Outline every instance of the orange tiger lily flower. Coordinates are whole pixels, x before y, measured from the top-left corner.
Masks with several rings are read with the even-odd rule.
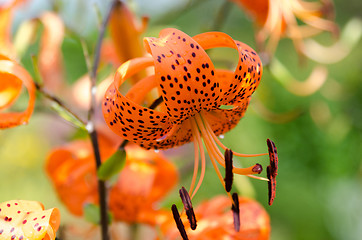
[[[266,211],[259,203],[254,200],[242,197],[239,197],[240,220],[240,229],[238,232],[234,230],[233,215],[231,208],[231,203],[228,197],[222,196],[217,196],[210,200],[202,203],[195,210],[198,227],[192,231],[184,214],[181,218],[184,224],[188,237],[193,240],[222,239],[229,240],[233,239],[244,240],[268,240],[270,237],[270,232],[271,228],[270,223],[270,219]],[[160,226],[165,239],[179,239],[180,234],[176,228],[171,215],[170,214]]]
[[[212,32],[201,34],[191,37],[176,29],[171,28],[162,30],[159,38],[145,38],[144,42],[146,50],[153,56],[133,59],[121,65],[116,74],[113,82],[108,88],[102,105],[104,117],[108,125],[115,133],[148,149],[165,149],[181,145],[193,141],[195,145],[195,168],[194,175],[189,192],[192,193],[197,173],[199,157],[198,150],[200,148],[202,169],[199,183],[194,192],[200,187],[205,171],[205,158],[202,141],[203,140],[209,153],[211,160],[220,180],[224,184],[216,162],[225,168],[224,157],[219,148],[228,149],[218,140],[217,135],[223,134],[233,128],[243,116],[248,106],[252,94],[258,86],[262,73],[262,64],[256,52],[244,43],[234,40],[229,36],[220,32]],[[238,50],[238,63],[235,71],[216,69],[204,50],[217,47],[229,47]],[[123,82],[139,71],[153,65],[156,73],[141,80],[124,96],[118,89]],[[156,87],[164,101],[157,111],[140,105],[145,95]],[[248,168],[232,168],[235,174],[250,175],[261,172],[261,165],[257,164]],[[266,155],[262,154],[251,155],[235,153],[233,155],[245,157]],[[231,109],[223,109],[223,105],[231,106]]]
[[[60,223],[60,211],[56,208],[44,210],[44,206],[40,203],[35,201],[19,200],[13,200],[1,203],[0,204],[0,240],[41,240],[54,240]]]
[[[338,33],[338,28],[335,23],[331,20],[333,13],[333,6],[332,2],[328,0],[324,0],[313,2],[309,2],[297,0],[258,0],[254,1],[242,0],[231,0],[244,9],[255,18],[256,22],[261,28],[257,35],[257,40],[262,43],[266,41],[269,38],[266,50],[272,54],[275,50],[280,38],[283,36],[289,37],[293,40],[297,50],[300,50],[302,45],[302,39],[310,37],[324,31],[329,31],[335,34]],[[298,21],[303,22],[304,25],[299,24]]]
[[[110,211],[113,213],[115,220],[131,223],[135,222],[153,224],[157,211],[153,205],[162,198],[176,183],[178,178],[176,168],[159,153],[152,151],[148,151],[135,146],[126,146],[126,161],[125,166],[120,173],[117,182],[110,189],[110,196],[109,201]],[[96,170],[94,157],[90,141],[83,141],[79,140],[54,150],[50,154],[47,159],[46,170],[53,183],[56,190],[59,196],[71,213],[79,216],[83,216],[83,206],[88,203],[98,203]],[[109,138],[100,132],[99,137],[99,142],[101,157],[102,161],[108,159],[116,150],[119,144]]]
[[[27,123],[33,111],[35,102],[35,86],[31,76],[26,70],[15,62],[6,56],[0,54],[0,110],[3,110],[13,104],[17,97],[20,95],[23,84],[27,89],[29,97],[28,106],[26,110],[22,112],[0,112],[0,129],[8,128],[16,126]]]

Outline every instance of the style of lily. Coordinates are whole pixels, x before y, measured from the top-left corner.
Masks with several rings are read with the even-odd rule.
[[[259,203],[254,200],[242,197],[239,197],[240,221],[240,227],[239,231],[234,231],[233,214],[230,210],[231,206],[230,200],[224,196],[217,196],[209,200],[201,203],[199,206],[195,208],[195,214],[198,221],[198,227],[192,231],[184,214],[181,218],[184,224],[187,235],[190,239],[196,240],[200,239],[204,240],[213,239],[222,239],[229,240],[233,239],[244,240],[268,240],[270,237],[270,231],[271,229],[269,216],[263,207]],[[161,233],[163,238],[159,239],[179,239],[180,234],[174,226],[175,225],[171,215],[165,221],[160,224]]]
[[[35,91],[36,91],[34,83],[31,76],[24,68],[14,61],[8,57],[0,54],[0,121],[0,129],[8,128],[13,127],[27,123],[33,111],[35,103]],[[23,85],[25,86],[28,92],[28,107],[23,112],[19,112],[3,111],[8,109],[15,101],[21,93]]]
[[[12,200],[0,203],[0,240],[54,240],[56,236],[56,231],[58,230],[60,222],[60,211],[56,208],[44,210],[44,206],[40,202],[24,200]]]
[[[204,33],[191,37],[176,29],[169,28],[161,31],[159,38],[144,38],[145,49],[153,56],[133,59],[120,66],[115,76],[114,81],[109,87],[106,93],[102,104],[104,117],[109,127],[117,134],[130,141],[134,142],[147,149],[166,149],[182,145],[192,141],[195,147],[195,157],[194,172],[189,193],[193,197],[201,185],[205,172],[205,154],[202,141],[204,142],[212,163],[221,182],[225,186],[224,181],[217,165],[225,166],[224,154],[218,149],[228,150],[216,136],[226,133],[234,127],[244,115],[253,93],[259,84],[262,73],[262,64],[256,52],[244,43],[234,40],[226,34],[219,32]],[[216,69],[204,50],[217,47],[229,47],[238,51],[238,63],[235,71]],[[118,90],[125,80],[144,68],[152,66],[155,68],[155,74],[142,79],[130,89],[125,96]],[[152,109],[141,105],[144,97],[156,87],[161,97],[156,101],[162,102],[158,108]],[[247,168],[233,168],[232,173],[263,179],[253,175],[261,173],[262,169],[260,163]],[[267,154],[243,154],[234,152],[234,156],[248,157],[261,156]],[[199,164],[199,150],[201,158],[201,172],[199,180],[195,188]]]
[[[259,0],[255,1],[241,0],[231,0],[233,1],[255,18],[256,23],[261,27],[257,34],[257,41],[262,44],[268,41],[266,45],[266,52],[271,54],[275,52],[276,48],[281,37],[285,36],[292,39],[297,50],[300,52],[302,48],[303,44],[302,40],[315,35],[323,31],[329,31],[336,35],[338,32],[338,26],[330,19],[333,19],[333,3],[329,0],[324,0],[312,2],[297,0]],[[302,26],[299,22],[305,23]]]
[[[174,186],[178,180],[178,175],[175,166],[159,153],[145,150],[135,145],[128,144],[126,147],[126,158],[125,165],[114,184],[110,186],[109,203],[109,208],[113,215],[115,221],[122,221],[130,224],[139,223],[154,225],[158,211],[155,204],[163,198]],[[71,213],[78,216],[84,215],[83,209],[86,204],[98,204],[98,199],[96,170],[91,141],[79,140],[53,150],[48,156],[46,164],[46,171],[52,181],[58,195]],[[97,131],[98,133],[100,152],[102,160],[106,160],[115,152],[119,145],[119,141],[112,139],[101,131]]]

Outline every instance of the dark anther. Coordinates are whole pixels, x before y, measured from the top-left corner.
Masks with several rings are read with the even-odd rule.
[[[237,193],[233,193],[232,196],[233,202],[232,207],[233,217],[234,227],[235,231],[239,232],[240,228],[240,217],[239,200],[238,195]]]
[[[268,184],[268,189],[269,205],[273,205],[272,204],[275,198],[276,192],[276,179],[278,168],[278,158],[277,149],[274,143],[274,142],[267,138],[267,142],[269,155],[270,164],[267,168],[267,178],[269,179]]]
[[[224,154],[225,162],[225,179],[224,177],[225,184],[225,188],[227,192],[230,192],[232,187],[233,179],[233,162],[232,157],[233,159],[233,154],[232,150],[228,149],[227,148]]]
[[[269,164],[269,166],[267,166],[267,178],[269,179],[268,184],[268,199],[269,197],[268,203],[270,206],[272,205],[275,198],[276,190],[276,180],[275,176],[273,176],[272,172],[272,168]]]
[[[275,177],[278,173],[277,174],[278,166],[278,158],[277,149],[274,143],[274,142],[269,139],[267,139],[267,143],[269,155],[271,170],[272,175]]]
[[[197,226],[196,219],[194,212],[189,194],[185,188],[183,186],[179,191],[180,196],[182,200],[184,207],[185,208],[187,217],[190,223],[190,226],[192,230],[195,230]]]
[[[253,172],[260,174],[261,173],[263,169],[261,165],[259,164],[255,164],[255,165],[252,169]]]
[[[175,204],[173,204],[171,209],[172,209],[173,216],[176,223],[178,229],[180,233],[182,238],[184,239],[182,240],[188,240],[188,237],[185,230],[184,226],[182,222],[177,208]]]

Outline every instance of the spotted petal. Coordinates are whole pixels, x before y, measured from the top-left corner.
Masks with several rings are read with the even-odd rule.
[[[106,93],[103,104],[103,113],[107,124],[117,134],[142,146],[146,147],[151,141],[155,142],[169,132],[172,126],[166,113],[161,112],[144,107],[132,101],[128,98],[124,96],[119,92],[118,88],[127,78],[132,76],[138,70],[150,65],[151,62],[145,58],[140,58],[131,60],[122,65],[117,72],[114,82],[111,84]]]
[[[159,38],[145,38],[144,42],[147,51],[153,55],[155,66],[155,76],[159,83],[161,94],[165,102],[167,108],[167,112],[171,119],[171,123],[179,123],[203,110],[207,111],[214,109],[220,105],[218,101],[222,91],[219,87],[219,83],[213,80],[215,71],[214,67],[212,62],[204,50],[196,41],[186,34],[176,29],[165,29],[160,32]]]
[[[27,71],[22,67],[14,62],[10,60],[0,60],[0,109],[4,108],[10,105],[16,98],[20,93],[21,88],[19,84],[24,84],[28,91],[29,97],[28,106],[26,110],[22,112],[12,112],[0,113],[0,129],[5,128],[13,127],[22,124],[26,124],[31,115],[32,114],[35,102],[35,86],[33,81],[31,77]]]
[[[35,201],[16,200],[0,203],[0,240],[12,240],[16,239],[23,240],[54,240],[58,228],[60,223],[60,211],[56,208],[44,210],[44,206],[40,203]]]
[[[209,33],[204,33],[194,36],[193,39],[199,43],[202,48],[207,49],[219,47],[227,47],[236,49],[239,55],[237,67],[234,72],[233,77],[221,83],[224,94],[224,105],[231,105],[236,104],[239,102],[243,102],[245,98],[250,98],[253,93],[259,84],[262,74],[262,64],[260,59],[254,50],[246,44],[232,39],[231,37],[224,33],[218,32],[207,32]]]

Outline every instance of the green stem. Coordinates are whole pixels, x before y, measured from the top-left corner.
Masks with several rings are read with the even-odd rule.
[[[97,72],[99,64],[101,47],[105,31],[107,26],[113,9],[117,1],[118,0],[113,0],[108,10],[102,23],[96,45],[94,59],[92,67],[90,74],[91,88],[90,86],[91,100],[91,104],[90,108],[88,112],[88,120],[87,129],[91,139],[97,170],[101,165],[101,158],[100,154],[97,134],[96,130],[94,126],[94,117],[96,105],[96,82]],[[107,191],[105,181],[98,179],[98,190],[100,209],[100,218],[101,232],[102,240],[109,240],[108,216],[107,195]]]

